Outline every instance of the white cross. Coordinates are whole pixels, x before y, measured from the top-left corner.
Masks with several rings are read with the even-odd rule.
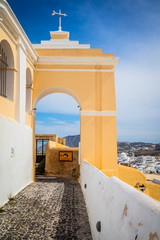
[[[62,14],[60,9],[59,12],[60,13],[58,13],[54,11],[53,11],[52,15],[56,15],[55,14],[59,15],[59,31],[62,31],[61,24],[61,16],[68,16],[66,14]]]

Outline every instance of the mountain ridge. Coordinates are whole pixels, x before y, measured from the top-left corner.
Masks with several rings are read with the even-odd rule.
[[[73,147],[78,147],[79,145],[80,140],[80,136],[79,134],[77,135],[71,135],[65,136],[66,140],[66,146]],[[136,145],[140,145],[144,147],[144,146],[149,147],[149,145],[153,144],[155,145],[159,145],[156,143],[151,143],[138,141],[136,142],[129,142],[125,141],[123,142],[117,141],[118,148],[119,147],[125,146],[129,145],[133,147]]]

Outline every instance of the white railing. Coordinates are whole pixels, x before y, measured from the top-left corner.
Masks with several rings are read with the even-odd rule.
[[[81,187],[85,198],[93,240],[134,240],[139,239],[143,240],[156,239],[154,240],[160,239],[160,204],[157,203],[151,198],[115,177],[106,177],[101,171],[84,161],[81,164],[81,168],[80,177]]]

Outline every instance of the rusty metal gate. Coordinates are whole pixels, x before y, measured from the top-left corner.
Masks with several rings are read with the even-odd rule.
[[[41,161],[45,159],[46,153],[46,145],[49,140],[50,139],[36,139],[36,163],[40,163]]]

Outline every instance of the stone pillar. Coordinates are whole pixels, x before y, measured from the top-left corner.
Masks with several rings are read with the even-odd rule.
[[[36,110],[32,110],[32,181],[35,182],[35,173],[36,157],[36,145],[35,130],[35,122]]]
[[[117,141],[116,120],[116,105],[115,86],[114,71],[110,72],[103,72],[102,75],[102,90],[101,94],[102,98],[102,113],[101,111],[102,119],[102,124],[101,128],[102,136],[102,163],[101,168],[104,173],[108,176],[113,176],[111,175],[117,176],[118,172],[117,157]]]
[[[116,121],[116,110],[115,93],[114,76],[114,72],[109,72],[103,73],[98,70],[95,74],[95,109],[87,111],[84,110],[80,112],[81,122],[81,161],[85,160],[99,169],[103,171],[106,175],[111,176],[117,176],[118,172],[117,163],[117,144]]]
[[[101,113],[103,114],[110,115],[108,116],[102,116],[102,161],[101,170],[108,176],[117,176],[118,172],[117,157],[117,142],[116,123],[116,118],[115,114],[117,114],[113,111],[105,111]]]
[[[17,88],[16,95],[16,111],[15,115],[16,119],[20,124],[25,125],[25,110],[26,92],[26,59],[25,48],[20,38],[17,47],[17,73],[16,90]]]

